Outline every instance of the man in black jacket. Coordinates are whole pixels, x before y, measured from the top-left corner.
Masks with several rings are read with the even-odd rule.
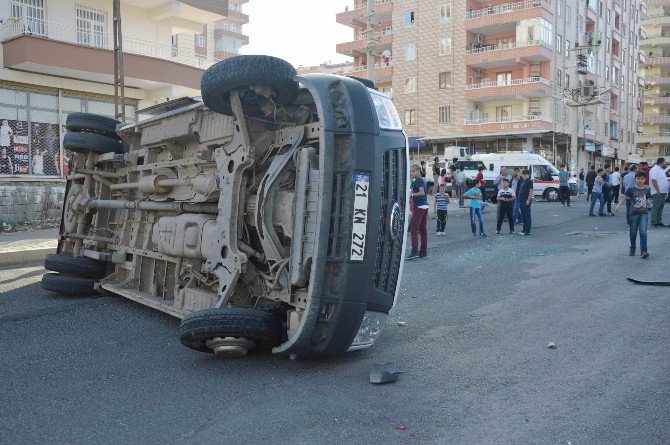
[[[592,165],[589,171],[586,175],[587,193],[587,202],[592,196],[593,186],[597,175],[596,170],[594,165]]]

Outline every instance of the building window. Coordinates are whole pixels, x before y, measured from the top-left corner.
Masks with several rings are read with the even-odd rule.
[[[449,3],[448,4],[444,4],[440,6],[440,21],[445,21],[452,18],[452,5],[453,4]]]
[[[505,105],[501,106],[497,106],[496,109],[496,121],[499,122],[503,122],[510,121],[512,118],[512,106],[510,105]]]
[[[199,47],[205,47],[205,36],[203,35],[197,35],[196,38],[196,46]]]
[[[451,54],[452,51],[451,40],[450,38],[444,38],[440,40],[439,45],[439,55],[444,55]]]
[[[565,86],[566,88],[570,88],[570,75],[566,73],[565,76]]]
[[[558,86],[561,87],[562,87],[562,72],[559,68],[557,71],[557,78]]]
[[[106,13],[103,11],[84,7],[77,5],[77,12],[76,26],[77,30],[77,43],[99,47],[106,47],[105,30]]]
[[[442,89],[450,88],[452,85],[452,73],[450,72],[443,72],[439,73],[439,88]]]
[[[387,86],[385,87],[381,87],[381,92],[384,94],[388,95],[390,99],[392,96],[393,90],[392,86]]]
[[[383,26],[382,29],[382,35],[391,35],[392,33],[392,27],[390,26]]]
[[[407,11],[409,12],[405,12],[404,20],[406,28],[410,28],[414,26],[415,24],[415,15],[414,11]]]
[[[405,93],[415,93],[417,89],[416,86],[416,77],[410,77],[405,79]]]
[[[572,15],[572,11],[570,6],[568,5],[566,5],[565,14],[566,19],[566,23],[570,24],[572,19],[571,17]]]
[[[565,57],[569,57],[570,41],[566,39],[565,42]]]
[[[556,4],[557,6],[557,15],[560,16],[562,15],[563,3],[563,1],[561,0],[557,0]]]
[[[404,55],[405,61],[415,60],[415,44],[406,44],[404,50]]]
[[[27,26],[31,33],[37,35],[46,35],[45,13],[44,0],[13,0],[11,7],[11,16],[17,18],[26,18]]]
[[[171,37],[171,41],[172,45],[177,45],[178,43],[178,36],[177,34],[173,34]]]
[[[405,125],[415,125],[416,123],[416,110],[414,109],[408,109],[410,110],[405,110],[404,115]]]
[[[439,123],[450,123],[451,121],[451,106],[443,106],[439,107]]]
[[[563,37],[559,34],[557,34],[556,45],[557,50],[560,51],[562,50],[563,43],[562,38]]]
[[[598,3],[598,11],[599,17],[603,17],[603,4],[602,0],[599,0]]]
[[[512,72],[500,72],[502,73],[497,73],[496,77],[496,81],[498,86],[504,85],[508,85],[511,83],[512,77]]]

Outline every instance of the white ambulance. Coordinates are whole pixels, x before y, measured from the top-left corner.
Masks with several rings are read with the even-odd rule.
[[[533,179],[534,191],[535,197],[550,201],[557,201],[559,198],[559,170],[550,162],[540,155],[529,153],[518,152],[516,153],[502,153],[480,154],[472,155],[472,160],[482,161],[486,169],[484,177],[487,185],[492,184],[499,174],[502,166],[506,167],[508,175],[512,175],[514,167],[519,167],[521,170],[526,169],[530,170]],[[571,194],[576,194],[577,190],[576,183],[570,183]]]

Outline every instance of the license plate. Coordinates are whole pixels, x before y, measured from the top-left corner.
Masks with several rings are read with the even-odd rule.
[[[368,207],[370,183],[370,176],[365,174],[354,174],[354,205],[351,246],[350,255],[350,261],[354,261],[363,262],[365,253],[368,218]]]

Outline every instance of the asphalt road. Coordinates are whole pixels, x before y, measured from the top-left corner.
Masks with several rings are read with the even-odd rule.
[[[670,229],[650,230],[649,260],[629,256],[624,217],[588,218],[583,201],[568,209],[554,203],[534,203],[535,225],[532,236],[493,235],[492,210],[485,215],[489,238],[472,238],[466,215],[452,215],[447,224],[447,237],[432,237],[428,258],[406,263],[400,300],[384,333],[374,348],[325,362],[292,362],[284,357],[256,354],[240,359],[220,359],[186,349],[177,341],[177,320],[121,298],[60,298],[40,290],[38,282],[43,271],[38,265],[0,271],[0,443],[249,444],[397,444],[670,444],[670,289],[631,285],[624,278],[670,280]],[[367,381],[371,364],[394,361],[404,372],[396,383],[376,387]]]

